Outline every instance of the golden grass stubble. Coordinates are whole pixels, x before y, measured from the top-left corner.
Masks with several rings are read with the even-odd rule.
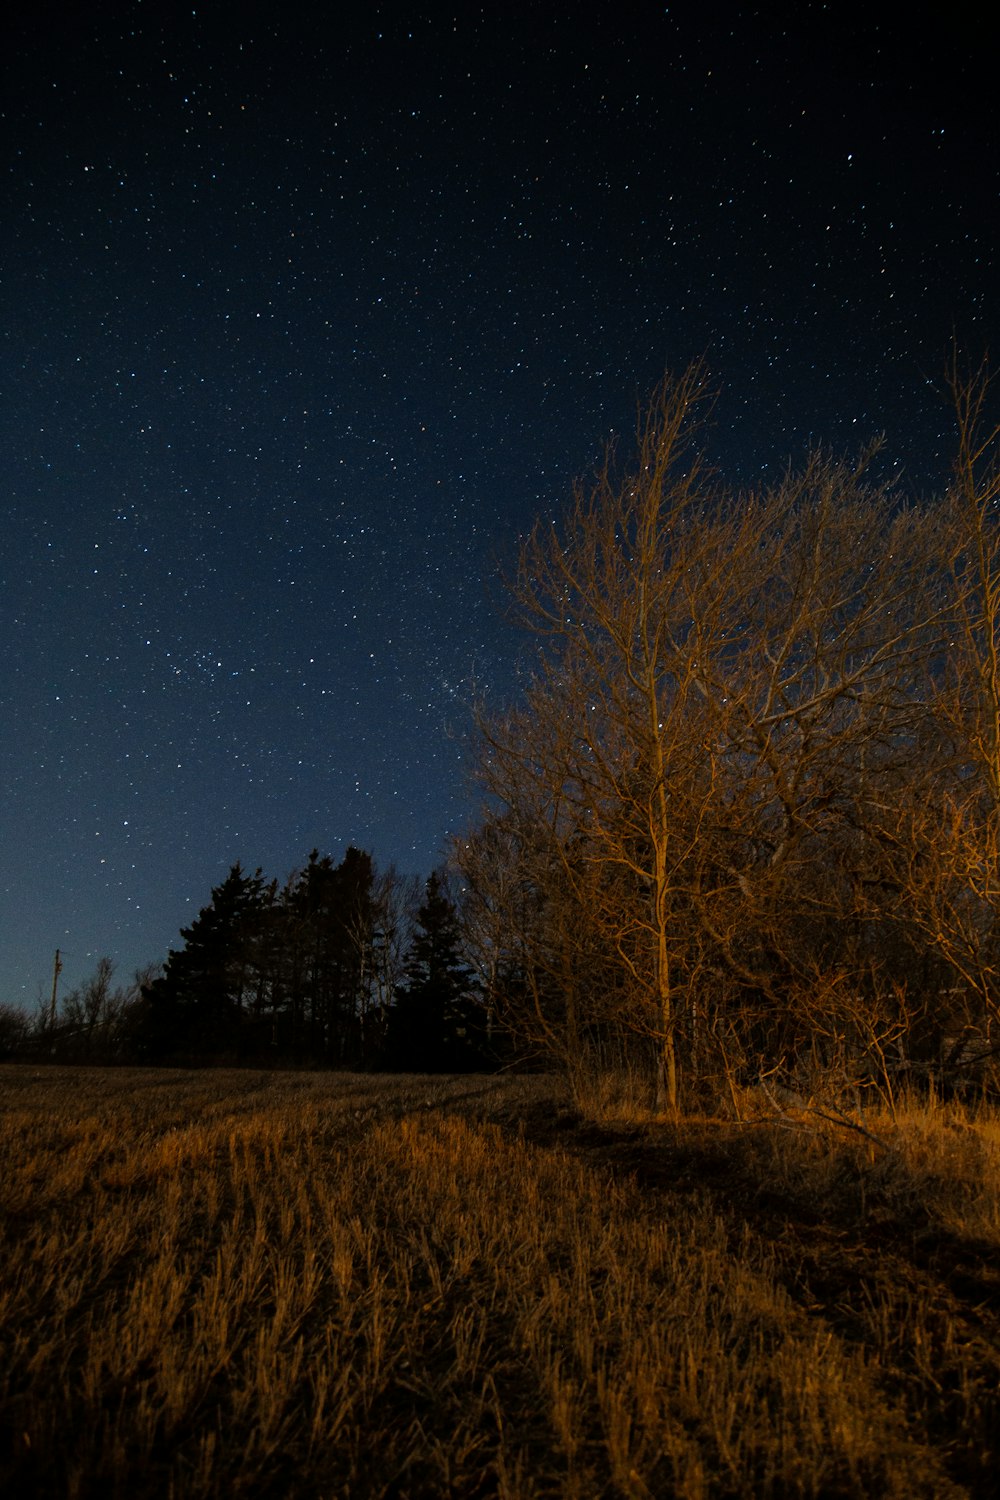
[[[823,1123],[820,1129],[773,1127],[745,1136],[740,1153],[745,1183],[782,1200],[789,1227],[788,1241],[776,1247],[784,1276],[791,1267],[806,1299],[818,1294],[833,1325],[863,1346],[884,1390],[897,1400],[916,1439],[948,1453],[950,1473],[974,1493],[995,1489],[1000,1413],[1000,1135],[994,1113],[955,1102],[944,1106],[925,1100],[900,1102],[894,1113],[866,1117],[871,1138]],[[814,1236],[799,1226],[817,1224]]]
[[[351,1081],[251,1091],[240,1081],[227,1108],[219,1074],[181,1082],[190,1123],[182,1125],[171,1090],[161,1091],[163,1130],[147,1100],[136,1135],[103,1083],[99,1110],[80,1127],[67,1096],[55,1111],[13,1116],[0,1139],[19,1214],[8,1222],[3,1407],[11,1442],[10,1480],[56,1484],[66,1495],[277,1493],[293,1478],[300,1494],[400,1493],[618,1494],[949,1494],[935,1456],[910,1441],[863,1355],[795,1308],[756,1247],[744,1253],[705,1200],[647,1199],[581,1163],[430,1106],[447,1103],[447,1090],[351,1091]],[[386,1119],[402,1100],[416,1113]],[[75,1137],[80,1160],[67,1161],[67,1140]]]

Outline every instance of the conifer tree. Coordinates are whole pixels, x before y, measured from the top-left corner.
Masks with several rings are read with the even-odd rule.
[[[147,1048],[154,1059],[189,1052],[205,1055],[241,1051],[246,1012],[257,985],[257,946],[264,889],[260,870],[250,877],[237,862],[190,927],[180,931],[185,947],[170,951],[163,974],[144,989],[148,1006]]]
[[[434,872],[426,883],[424,903],[418,909],[414,934],[405,965],[406,981],[399,991],[391,1027],[391,1054],[396,1066],[409,1071],[463,1072],[487,1066],[483,1045],[482,1011],[474,977],[463,956],[459,916],[440,875]]]

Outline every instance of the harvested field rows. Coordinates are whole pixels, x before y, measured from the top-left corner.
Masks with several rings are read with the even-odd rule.
[[[1000,1298],[996,1276],[998,1145],[989,1127],[899,1124],[881,1147],[858,1135],[763,1125],[586,1123],[550,1079],[428,1079],[309,1074],[41,1069],[1,1068],[0,1483],[8,1495],[137,1496],[941,1496],[988,1493],[997,1451]]]

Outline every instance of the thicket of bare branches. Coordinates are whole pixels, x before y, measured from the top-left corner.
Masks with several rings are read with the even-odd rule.
[[[659,386],[639,427],[635,462],[624,472],[612,452],[591,485],[577,487],[562,525],[539,525],[525,543],[510,591],[519,617],[538,643],[518,704],[501,714],[479,714],[483,822],[457,846],[469,925],[495,1005],[517,1034],[577,1071],[623,1058],[653,1068],[659,1106],[675,1110],[765,1075],[812,1088],[818,1079],[874,1085],[890,1098],[902,1078],[959,1071],[989,1054],[997,1024],[997,904],[1000,850],[1000,560],[998,431],[986,423],[986,373],[951,380],[959,433],[954,480],[943,499],[917,508],[875,476],[877,449],[850,463],[819,450],[771,487],[740,496],[722,488],[703,463],[697,441],[710,396],[702,366]]]

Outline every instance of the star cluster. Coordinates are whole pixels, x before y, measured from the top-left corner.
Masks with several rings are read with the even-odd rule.
[[[571,7],[355,6],[353,19],[296,4],[173,10],[136,0],[64,14],[36,6],[14,21],[7,87],[4,535],[2,539],[4,832],[0,857],[0,998],[29,1004],[60,946],[70,983],[108,952],[125,968],[159,957],[234,859],[282,877],[316,845],[338,857],[349,841],[424,874],[471,809],[461,770],[470,683],[509,692],[517,643],[488,586],[537,512],[551,512],[660,374],[706,352],[721,389],[712,455],[728,478],[748,486],[816,439],[855,450],[880,430],[914,488],[940,485],[949,457],[948,413],[936,385],[952,335],[977,356],[997,330],[1000,143],[982,25],[953,15],[947,33],[897,29],[849,6],[719,7]]]

